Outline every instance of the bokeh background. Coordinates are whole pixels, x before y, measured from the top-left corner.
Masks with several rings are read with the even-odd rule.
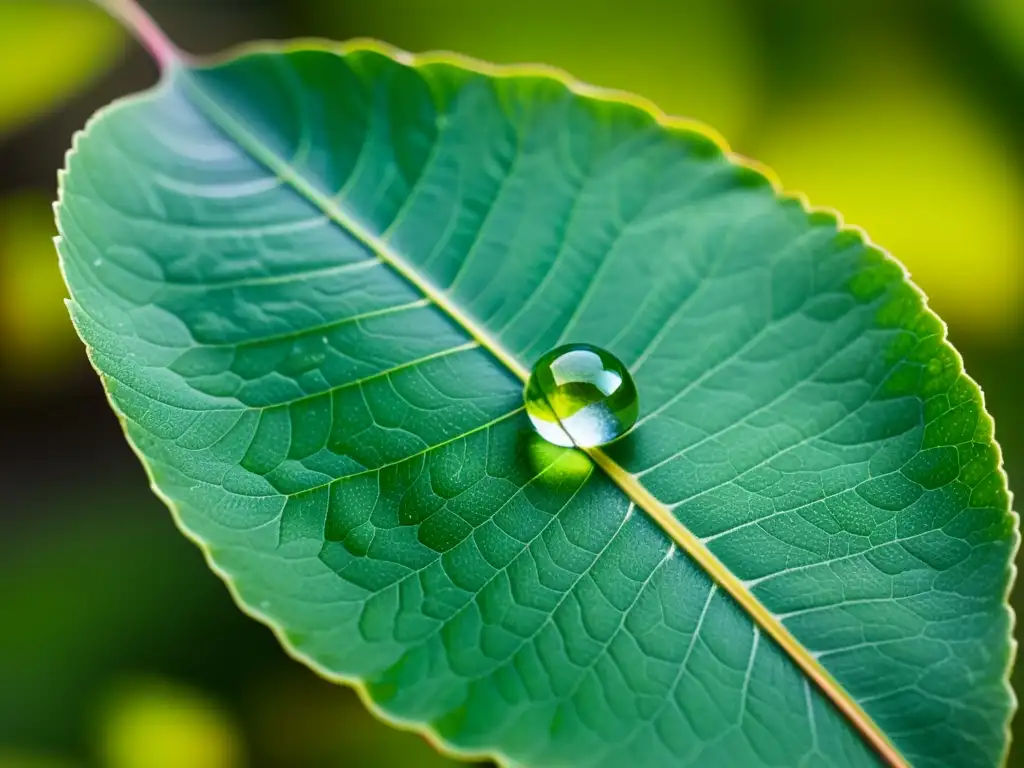
[[[52,239],[56,174],[74,132],[104,103],[153,84],[157,71],[141,50],[87,0],[0,0],[0,768],[203,768],[449,765],[418,736],[391,731],[366,714],[353,692],[328,684],[285,656],[267,629],[241,615],[196,548],[177,533],[166,510],[152,497],[68,322]],[[449,49],[500,62],[539,61],[557,65],[592,83],[640,92],[671,113],[702,119],[723,134],[737,150],[774,166],[788,189],[805,191],[815,204],[834,207],[904,261],[943,319],[994,415],[1012,487],[1024,487],[1024,25],[1024,0],[480,0],[142,0],[157,20],[183,49],[206,54],[252,38],[377,36],[408,50]],[[1024,766],[1024,741],[1021,737],[1010,764]]]

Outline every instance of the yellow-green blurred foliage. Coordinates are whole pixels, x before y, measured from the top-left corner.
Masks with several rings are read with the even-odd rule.
[[[374,722],[355,695],[340,696],[327,684],[311,686],[305,675],[281,674],[269,678],[251,695],[250,711],[254,726],[253,748],[271,765],[360,766],[384,766],[426,768],[440,768],[462,765],[435,752],[423,737],[413,733],[391,730],[381,722]]]
[[[59,757],[32,752],[11,751],[7,752],[0,751],[0,768],[79,768],[75,763]]]
[[[428,3],[405,0],[376,0],[362,3],[322,3],[314,9],[326,28],[346,26],[412,51],[448,50],[498,63],[542,63],[564,69],[577,78],[602,87],[632,91],[650,99],[666,112],[684,115],[708,122],[726,135],[736,135],[748,128],[757,104],[759,67],[751,41],[751,26],[735,0],[692,0],[682,3],[627,3],[616,0],[596,0],[583,6],[573,0],[519,0],[515,2],[482,2],[478,0],[434,0]]]
[[[97,6],[85,0],[0,0],[0,139],[47,114],[107,70],[121,57],[126,37],[120,26]],[[56,378],[74,358],[75,340],[65,312],[55,309],[63,295],[62,282],[54,261],[51,197],[49,192],[17,192],[0,198],[0,341],[5,351],[0,361],[0,376],[31,386],[43,386]]]
[[[874,241],[898,257],[929,296],[933,307],[957,329],[985,335],[1001,335],[1017,331],[1024,296],[1024,186],[1021,169],[1012,159],[1010,140],[965,95],[942,80],[912,48],[895,41],[866,41],[836,55],[824,84],[788,99],[751,141],[755,156],[778,171],[786,189],[806,192],[812,203],[838,209],[848,223],[864,227]]]
[[[977,4],[978,12],[996,41],[1002,45],[1007,55],[1013,58],[1020,67],[1024,70],[1024,3],[1019,0],[972,0]]]
[[[231,718],[222,708],[198,692],[167,681],[150,679],[123,682],[110,693],[101,716],[99,751],[104,768],[238,768],[243,764],[243,748],[240,735]]]
[[[55,231],[51,200],[42,192],[16,192],[0,198],[0,326],[5,352],[0,361],[0,373],[20,385],[46,386],[47,382],[57,385],[61,374],[76,357],[80,347],[63,304],[65,291],[52,241]]]
[[[125,36],[116,23],[90,2],[70,0],[1,0],[0,6],[0,134],[17,127],[53,107],[61,100],[77,92],[81,87],[118,60]]]

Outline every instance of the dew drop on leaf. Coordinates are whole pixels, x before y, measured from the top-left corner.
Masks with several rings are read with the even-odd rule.
[[[558,446],[597,447],[621,437],[635,424],[639,411],[638,393],[626,365],[607,351],[589,344],[575,343],[557,347],[544,354],[534,366],[524,392],[526,411],[535,429],[544,439]]]

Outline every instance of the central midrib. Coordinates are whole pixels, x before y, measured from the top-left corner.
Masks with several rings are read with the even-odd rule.
[[[689,529],[634,476],[598,448],[582,449],[634,503],[648,515],[678,547],[694,561],[743,608],[764,632],[771,637],[844,715],[886,763],[899,768],[910,767],[893,744],[863,709],[795,637]],[[296,169],[263,144],[242,122],[220,104],[183,68],[173,74],[184,83],[197,108],[220,130],[258,162],[327,215],[338,226],[361,243],[433,303],[512,373],[526,383],[530,370],[485,329],[478,324],[389,244],[302,176]]]

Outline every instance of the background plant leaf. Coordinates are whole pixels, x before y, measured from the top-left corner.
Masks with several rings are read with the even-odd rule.
[[[1019,255],[1024,251],[1024,224],[1016,213],[1024,208],[1024,191],[1014,175],[1015,165],[1009,135],[986,122],[984,114],[961,103],[956,90],[928,71],[921,54],[911,46],[895,46],[896,53],[883,66],[878,51],[891,41],[858,44],[855,51],[836,50],[831,57],[836,74],[812,97],[806,93],[779,109],[785,114],[761,131],[754,142],[757,157],[771,165],[792,187],[836,206],[849,220],[867,227],[875,241],[899,256],[917,282],[927,290],[932,307],[957,328],[995,335],[1015,326],[1024,297],[1024,276]],[[965,271],[959,267],[969,252],[977,268]],[[889,200],[878,195],[879,179],[886,178]]]
[[[0,376],[26,389],[39,390],[47,386],[47,375],[66,375],[77,341],[61,305],[66,293],[58,268],[52,257],[53,218],[50,196],[37,192],[25,192],[0,199],[0,334],[3,338],[4,354],[0,366]]]
[[[120,55],[125,35],[115,21],[92,3],[60,0],[5,0],[0,6],[0,71],[5,73],[3,87],[0,91],[0,135],[23,125],[61,100],[67,98],[114,63]],[[60,40],[57,46],[46,45],[49,40]]]
[[[541,72],[496,77],[438,58],[410,64],[374,49],[337,52],[299,48],[250,53],[208,69],[176,69],[157,89],[105,111],[79,138],[64,178],[59,222],[73,317],[131,441],[186,532],[200,543],[248,609],[276,627],[287,647],[326,674],[361,685],[386,718],[429,729],[446,747],[534,764],[867,765],[876,759],[852,728],[770,640],[606,477],[576,453],[539,446],[521,411],[521,383],[436,303],[392,268],[397,260],[527,364],[561,340],[604,345],[631,365],[642,399],[641,423],[609,452],[704,542],[830,671],[914,765],[994,765],[1004,753],[1012,699],[1005,679],[1012,653],[1006,593],[1017,535],[990,421],[937,321],[895,263],[824,213],[810,213],[694,129],[666,125],[634,103],[595,98]]]

